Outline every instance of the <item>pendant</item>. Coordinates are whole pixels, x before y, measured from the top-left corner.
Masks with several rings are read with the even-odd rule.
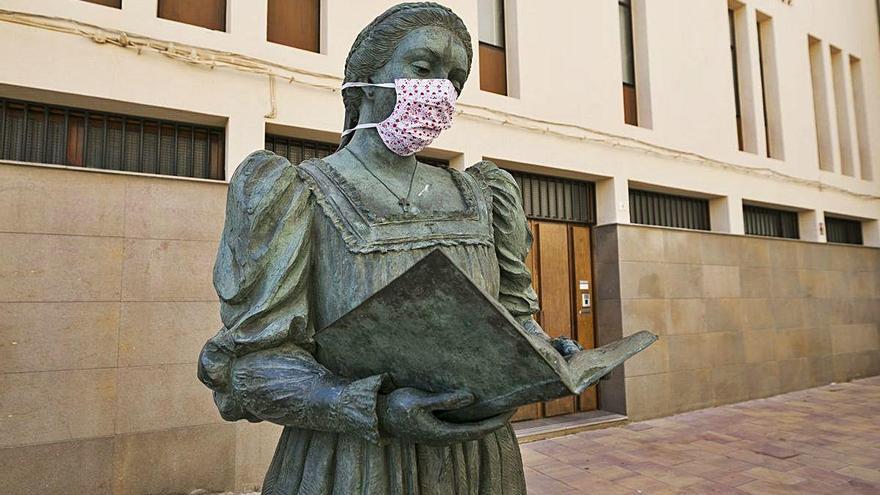
[[[402,209],[405,213],[410,211],[411,204],[409,200],[405,198],[399,198],[398,204],[400,205]]]

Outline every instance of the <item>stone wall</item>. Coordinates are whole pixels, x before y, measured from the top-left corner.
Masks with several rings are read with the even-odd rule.
[[[767,396],[880,373],[880,249],[630,225],[610,225],[594,229],[597,335],[600,344],[648,328],[661,337],[652,347],[627,362],[623,369],[601,384],[601,407],[627,413],[631,419],[643,419]]]
[[[203,343],[221,325],[210,273],[224,216],[226,184],[0,163],[0,485],[4,493],[178,493],[200,488],[217,490],[248,489],[260,484],[281,428],[273,425],[222,422],[207,390],[196,379],[196,358]],[[640,419],[773,394],[880,372],[879,249],[827,245],[636,226],[611,225],[593,229],[598,341],[604,343],[644,327],[661,335],[659,341],[600,384],[601,406]]]
[[[211,282],[211,271],[224,216],[226,184],[0,164],[0,486],[3,493],[143,493],[184,492],[197,488],[224,490],[259,485],[279,432],[277,426],[224,423],[218,415],[208,390],[196,380],[196,360],[202,344],[220,327],[218,306]]]

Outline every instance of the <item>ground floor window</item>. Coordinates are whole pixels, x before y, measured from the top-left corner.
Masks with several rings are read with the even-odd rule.
[[[743,205],[744,223],[745,233],[749,235],[765,236],[794,239],[799,239],[799,234],[798,217],[796,212],[782,210],[762,207],[751,205]]]
[[[833,243],[856,244],[860,245],[863,244],[861,221],[853,220],[840,218],[826,215],[825,220],[827,236],[827,241]]]
[[[699,230],[711,230],[710,226],[709,203],[707,199],[689,197],[635,189],[629,189],[631,223],[662,226]]]
[[[224,129],[102,112],[0,98],[0,159],[91,168],[222,180],[224,176]]]

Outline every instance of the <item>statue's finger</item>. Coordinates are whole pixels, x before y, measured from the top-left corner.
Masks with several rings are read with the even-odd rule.
[[[423,398],[422,406],[427,409],[432,411],[443,410],[452,410],[464,407],[472,403],[475,398],[472,393],[465,391],[455,391],[453,392],[434,394]]]

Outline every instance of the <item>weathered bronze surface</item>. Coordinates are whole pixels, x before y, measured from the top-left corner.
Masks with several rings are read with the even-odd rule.
[[[229,185],[225,225],[214,270],[214,284],[221,301],[222,329],[204,345],[199,364],[199,378],[212,389],[220,414],[227,420],[269,421],[285,426],[263,486],[263,495],[310,493],[375,494],[398,493],[453,493],[516,494],[526,492],[517,440],[508,422],[516,403],[495,408],[500,414],[471,423],[442,420],[435,411],[452,415],[476,400],[469,390],[427,391],[412,387],[396,388],[383,372],[363,377],[346,377],[333,373],[317,360],[314,334],[356,307],[437,248],[527,331],[574,359],[579,347],[569,340],[550,340],[532,317],[539,307],[524,260],[532,241],[513,177],[487,161],[462,172],[419,164],[413,156],[397,156],[386,147],[374,129],[362,129],[345,137],[338,151],[324,160],[312,159],[297,165],[264,150],[251,154],[236,171]],[[433,3],[410,3],[394,6],[368,25],[354,42],[345,67],[345,81],[391,82],[398,78],[446,78],[460,91],[471,69],[472,41],[462,21],[449,9]],[[386,88],[364,87],[345,90],[346,127],[381,121],[393,111],[395,92]],[[388,190],[406,192],[411,180],[414,193],[405,204]],[[425,348],[423,352],[449,352],[442,348]],[[487,369],[487,376],[504,371]],[[400,324],[388,318],[387,327]]]

